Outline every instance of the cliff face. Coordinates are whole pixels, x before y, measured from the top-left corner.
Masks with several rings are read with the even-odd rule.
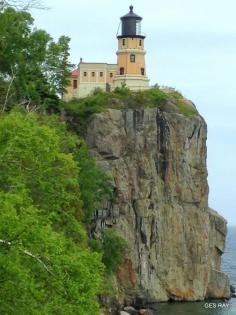
[[[157,108],[149,108],[141,110],[119,110],[111,109],[103,113],[94,115],[88,127],[87,141],[91,154],[104,169],[111,174],[114,179],[114,188],[117,197],[112,204],[97,212],[96,225],[97,236],[103,228],[114,228],[129,242],[129,251],[118,271],[118,279],[126,299],[141,298],[149,301],[186,300],[190,301],[203,299],[207,297],[221,298],[230,296],[229,281],[228,277],[220,271],[220,257],[223,253],[226,233],[226,221],[212,210],[208,208],[208,192],[206,158],[206,146],[207,128],[203,119],[198,115],[190,117],[171,111],[161,111]]]

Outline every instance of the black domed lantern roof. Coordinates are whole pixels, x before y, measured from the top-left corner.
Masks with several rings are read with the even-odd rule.
[[[119,38],[128,37],[136,37],[145,38],[145,36],[142,36],[141,33],[141,25],[142,17],[134,13],[132,4],[129,8],[130,8],[130,12],[127,14],[121,17],[121,21],[122,27],[121,35],[117,37]]]
[[[139,16],[133,12],[134,7],[132,5],[129,7],[130,11],[129,13],[121,17],[121,20],[128,19],[133,19],[142,20],[142,17]]]

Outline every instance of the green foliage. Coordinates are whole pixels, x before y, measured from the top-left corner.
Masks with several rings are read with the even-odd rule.
[[[153,88],[142,91],[134,92],[133,92],[132,96],[129,100],[129,107],[136,109],[141,108],[159,107],[159,106],[164,104],[167,101],[168,97],[163,91],[158,88]]]
[[[159,88],[157,86],[156,88],[152,88],[145,91],[143,93],[147,98],[150,105],[154,106],[160,105],[166,102],[164,101],[167,101],[168,97],[166,93]]]
[[[128,246],[126,241],[121,237],[113,230],[105,230],[102,237],[102,250],[103,256],[102,260],[106,267],[106,271],[110,274],[112,273],[116,273],[117,271],[118,266],[122,263],[125,252]]]
[[[86,134],[87,126],[91,115],[102,112],[109,108],[124,109],[128,108],[137,109],[149,107],[155,107],[163,104],[168,99],[168,95],[162,91],[158,88],[155,88],[144,91],[134,92],[129,90],[125,85],[121,87],[117,87],[113,92],[109,93],[104,92],[99,89],[95,90],[93,95],[83,98],[79,99],[75,99],[71,101],[67,102],[61,102],[60,107],[61,111],[65,111],[66,115],[68,118],[69,124],[73,131],[80,135],[85,136]]]
[[[66,131],[53,129],[46,125],[37,122],[37,116],[34,114],[25,115],[16,111],[12,111],[9,115],[4,116],[0,121],[0,187],[5,191],[11,191],[13,186],[15,192],[26,188],[33,202],[46,212],[50,212],[52,216],[57,215],[62,212],[61,216],[56,218],[65,224],[67,221],[67,213],[69,212],[78,218],[82,218],[82,206],[80,198],[78,179],[79,171],[77,164],[74,160],[72,154],[66,153],[76,147],[79,143],[78,139],[72,136],[67,135]],[[68,227],[73,223],[74,222],[68,222]],[[68,141],[64,141],[67,136]]]
[[[114,90],[114,94],[119,96],[126,97],[130,95],[130,89],[125,85],[127,84],[122,84],[122,86],[120,87],[116,87]]]
[[[86,232],[80,221],[86,221],[91,214],[92,209],[108,193],[105,186],[105,178],[101,171],[97,169],[94,161],[90,160],[85,145],[75,136],[68,133],[65,124],[60,122],[56,117],[40,116],[17,109],[0,116],[0,247],[0,291],[1,297],[0,314],[61,314],[96,315],[100,313],[96,297],[103,287],[103,266],[100,253],[92,252],[88,247]]]
[[[97,91],[95,94],[78,100],[73,100],[69,102],[61,102],[61,110],[65,111],[67,116],[69,116],[70,126],[76,133],[80,135],[85,136],[88,122],[90,117],[92,114],[101,112],[105,110],[108,98],[108,94],[106,93]]]
[[[70,72],[73,66],[68,60],[69,56],[69,46],[70,38],[65,36],[61,36],[56,44],[55,42],[50,42],[47,52],[47,74],[51,88],[57,93],[63,97],[64,92],[67,90],[64,88],[70,84],[69,78]]]
[[[1,279],[0,288],[1,299],[0,308],[0,313],[12,315],[17,314],[22,315],[29,314],[73,314],[84,315],[99,314],[99,309],[96,300],[96,296],[102,284],[101,277],[103,271],[103,267],[99,254],[93,253],[87,249],[77,245],[63,234],[52,229],[49,217],[41,214],[40,210],[35,207],[27,194],[22,193],[10,193],[0,192],[0,206],[1,210],[0,217],[0,265],[1,263],[0,274]]]
[[[97,87],[93,90],[92,95],[103,94],[104,94],[104,92],[102,88],[98,87]]]
[[[60,109],[65,115],[71,129],[79,135],[85,138],[88,124],[92,115],[98,113],[103,112],[110,108],[123,110],[130,109],[136,110],[156,107],[165,112],[165,107],[168,103],[172,104],[168,108],[173,105],[173,112],[176,112],[176,108],[186,115],[190,116],[198,113],[197,110],[192,109],[187,105],[182,106],[181,103],[185,104],[185,100],[181,93],[173,89],[161,89],[157,86],[143,91],[131,91],[125,86],[117,88],[112,92],[107,93],[97,88],[93,95],[79,99],[75,99],[69,102],[60,102]]]
[[[94,113],[98,113],[104,110],[105,107],[109,96],[110,95],[106,93],[98,90],[93,95],[83,98],[77,100],[73,100],[69,102],[63,102],[61,106],[65,109],[72,112],[84,117],[85,118],[89,116]]]
[[[59,100],[58,95],[61,95],[68,84],[68,77],[71,67],[68,61],[69,51],[69,38],[64,36],[60,37],[57,43],[53,41],[49,34],[42,30],[33,29],[33,19],[30,13],[22,11],[16,11],[10,7],[0,13],[0,75],[8,87],[9,93],[5,92],[7,102],[4,106],[10,107],[16,103],[35,105],[39,105],[42,107],[48,107],[58,105]]]
[[[1,72],[11,74],[11,67],[23,60],[24,56],[23,55],[27,48],[24,46],[29,44],[28,39],[29,39],[30,29],[33,22],[33,19],[29,13],[22,11],[17,13],[14,9],[8,9],[0,13],[0,67]]]
[[[112,193],[111,186],[109,183],[110,178],[98,167],[93,159],[89,158],[88,150],[85,144],[83,142],[76,156],[76,160],[77,160],[80,168],[79,183],[81,198],[83,201],[84,216],[83,220],[86,224],[90,223],[93,215],[93,211],[100,205],[102,201],[112,199]]]
[[[173,89],[172,91],[168,92],[168,96],[169,95],[175,99],[178,100],[182,100],[184,98],[182,94],[178,91]]]
[[[197,110],[184,102],[179,101],[176,106],[177,106],[177,107],[183,115],[188,116],[186,117],[191,117],[196,115],[197,114]]]

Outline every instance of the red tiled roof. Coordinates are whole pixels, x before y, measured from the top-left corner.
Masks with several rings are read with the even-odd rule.
[[[72,71],[71,74],[72,77],[78,77],[79,75],[79,71],[80,70],[76,69]]]

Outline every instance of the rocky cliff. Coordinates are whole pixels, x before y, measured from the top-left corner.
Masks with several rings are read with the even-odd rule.
[[[151,302],[174,300],[184,300],[189,301],[202,300],[207,297],[218,298],[230,298],[229,278],[220,271],[220,262],[224,247],[226,232],[226,223],[224,219],[208,207],[208,190],[206,160],[206,149],[207,127],[205,121],[198,114],[188,117],[175,109],[167,106],[165,110],[157,108],[110,110],[93,115],[88,127],[87,141],[91,154],[106,171],[111,174],[114,180],[113,184],[116,197],[114,201],[96,213],[96,236],[102,229],[109,228],[115,229],[128,241],[129,251],[125,257],[117,275],[120,287],[127,304],[132,304],[132,300],[143,300]]]

